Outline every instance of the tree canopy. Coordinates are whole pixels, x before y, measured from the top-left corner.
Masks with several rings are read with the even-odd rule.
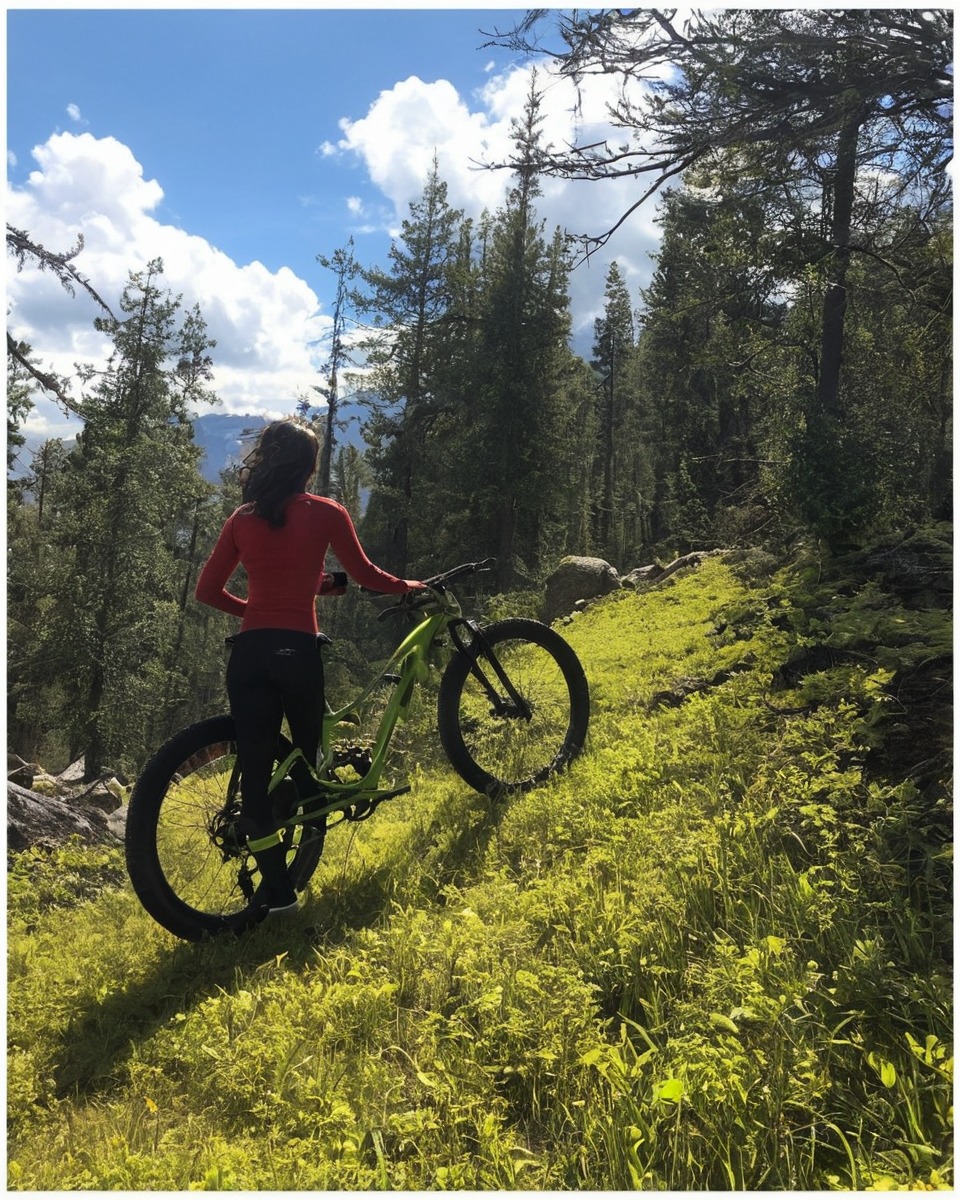
[[[348,504],[370,557],[404,577],[425,577],[466,558],[498,558],[493,587],[532,607],[546,578],[565,554],[603,556],[621,572],[692,550],[763,545],[777,550],[812,538],[831,549],[950,513],[952,450],[951,202],[945,166],[950,147],[949,15],[936,10],[723,10],[679,19],[673,9],[534,15],[510,35],[512,45],[534,46],[537,28],[549,23],[561,40],[556,62],[574,79],[611,72],[622,85],[614,116],[624,143],[556,148],[544,136],[542,75],[536,73],[522,118],[513,127],[512,179],[502,206],[473,220],[452,207],[436,161],[382,265],[357,262],[351,243],[321,264],[333,281],[334,339],[318,385],[324,453],[317,487]],[[210,346],[201,314],[165,294],[155,262],[132,276],[118,311],[96,319],[115,347],[106,370],[81,372],[84,394],[67,399],[85,425],[74,448],[52,439],[37,448],[10,492],[11,728],[20,753],[89,754],[90,763],[130,764],[176,725],[221,709],[223,616],[192,604],[189,587],[240,491],[229,473],[214,490],[199,477],[189,425],[198,407],[210,401]],[[597,180],[635,175],[639,201],[654,189],[661,236],[649,285],[631,294],[626,271],[612,261],[586,355],[571,337],[572,234],[549,229],[538,211],[544,178],[552,173]],[[354,593],[320,612],[344,649],[331,680],[385,650],[371,626],[368,601]],[[29,345],[8,354],[8,446],[25,466],[22,432],[38,377]],[[94,291],[66,255],[49,255],[27,235],[8,230],[18,263],[38,254],[65,286]],[[364,447],[341,440],[347,403],[360,413]],[[613,232],[581,231],[583,252],[612,241]]]
[[[642,191],[613,228],[585,238],[588,248],[604,244],[625,219],[664,185],[695,166],[751,148],[771,182],[804,168],[822,177],[830,171],[830,143],[854,118],[863,133],[859,160],[895,174],[905,186],[943,189],[952,150],[952,14],[945,10],[895,9],[740,10],[694,11],[681,23],[674,8],[557,13],[538,10],[495,40],[512,48],[553,57],[562,73],[579,82],[590,75],[614,75],[620,82],[620,96],[610,113],[613,125],[625,131],[625,141],[542,149],[537,163],[542,174],[598,180],[630,176],[642,181]],[[536,34],[548,18],[564,48],[554,49]]]

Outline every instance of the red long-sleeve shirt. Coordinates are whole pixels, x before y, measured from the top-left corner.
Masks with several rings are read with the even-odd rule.
[[[360,544],[348,511],[336,501],[306,493],[295,494],[286,506],[284,527],[275,529],[245,506],[235,511],[225,523],[215,547],[201,571],[195,590],[196,600],[243,619],[241,630],[276,628],[316,633],[318,629],[315,600],[322,580],[326,553],[331,548],[348,574],[361,585],[382,593],[400,594],[409,590],[408,582],[388,574],[370,562]],[[241,562],[248,576],[248,600],[244,600],[226,591],[226,584]]]

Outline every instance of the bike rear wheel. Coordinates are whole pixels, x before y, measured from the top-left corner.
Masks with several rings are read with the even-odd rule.
[[[581,664],[569,644],[553,629],[536,621],[519,618],[497,622],[483,629],[466,650],[461,649],[450,662],[441,681],[438,702],[438,729],[441,742],[454,770],[476,790],[492,795],[528,790],[564,768],[582,751],[589,721],[589,688]],[[478,668],[488,683],[478,678]]]
[[[165,743],[147,763],[132,793],[127,816],[125,847],[128,872],[138,899],[157,922],[177,936],[190,941],[226,932],[242,932],[263,919],[266,911],[258,901],[259,875],[235,822],[239,815],[242,780],[236,749],[234,719],[221,715],[189,726]],[[310,839],[298,828],[289,833],[288,870],[296,887],[302,890],[317,867],[322,850],[322,838]],[[293,748],[283,736],[278,740],[278,755],[283,757]]]

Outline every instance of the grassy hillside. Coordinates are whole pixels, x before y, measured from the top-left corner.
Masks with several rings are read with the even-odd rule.
[[[950,625],[943,598],[950,532],[940,529],[829,564],[810,562],[770,575],[758,563],[714,560],[645,594],[622,592],[563,626],[591,679],[594,713],[588,752],[561,781],[495,807],[437,764],[416,769],[412,794],[383,806],[370,823],[334,833],[303,911],[239,940],[197,946],[176,943],[140,911],[115,850],[21,855],[9,874],[9,1187],[21,1189],[722,1189],[939,1188],[951,1185],[950,809]]]

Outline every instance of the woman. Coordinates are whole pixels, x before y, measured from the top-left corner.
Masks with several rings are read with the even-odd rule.
[[[382,593],[399,594],[424,587],[423,582],[398,579],[372,564],[360,546],[350,515],[339,503],[305,492],[316,467],[319,445],[314,432],[290,419],[267,425],[241,473],[243,505],[228,518],[197,582],[196,599],[242,619],[240,632],[232,637],[226,682],[242,771],[241,829],[250,844],[269,836],[276,828],[268,792],[283,716],[288,720],[292,741],[311,763],[316,760],[324,708],[323,670],[317,638],[316,594],[334,590],[323,568],[328,547],[358,584]],[[284,848],[277,843],[253,853],[263,880],[260,897],[270,913],[296,909],[297,896],[287,874]],[[238,563],[244,567],[248,578],[248,600],[243,600],[225,589]]]

